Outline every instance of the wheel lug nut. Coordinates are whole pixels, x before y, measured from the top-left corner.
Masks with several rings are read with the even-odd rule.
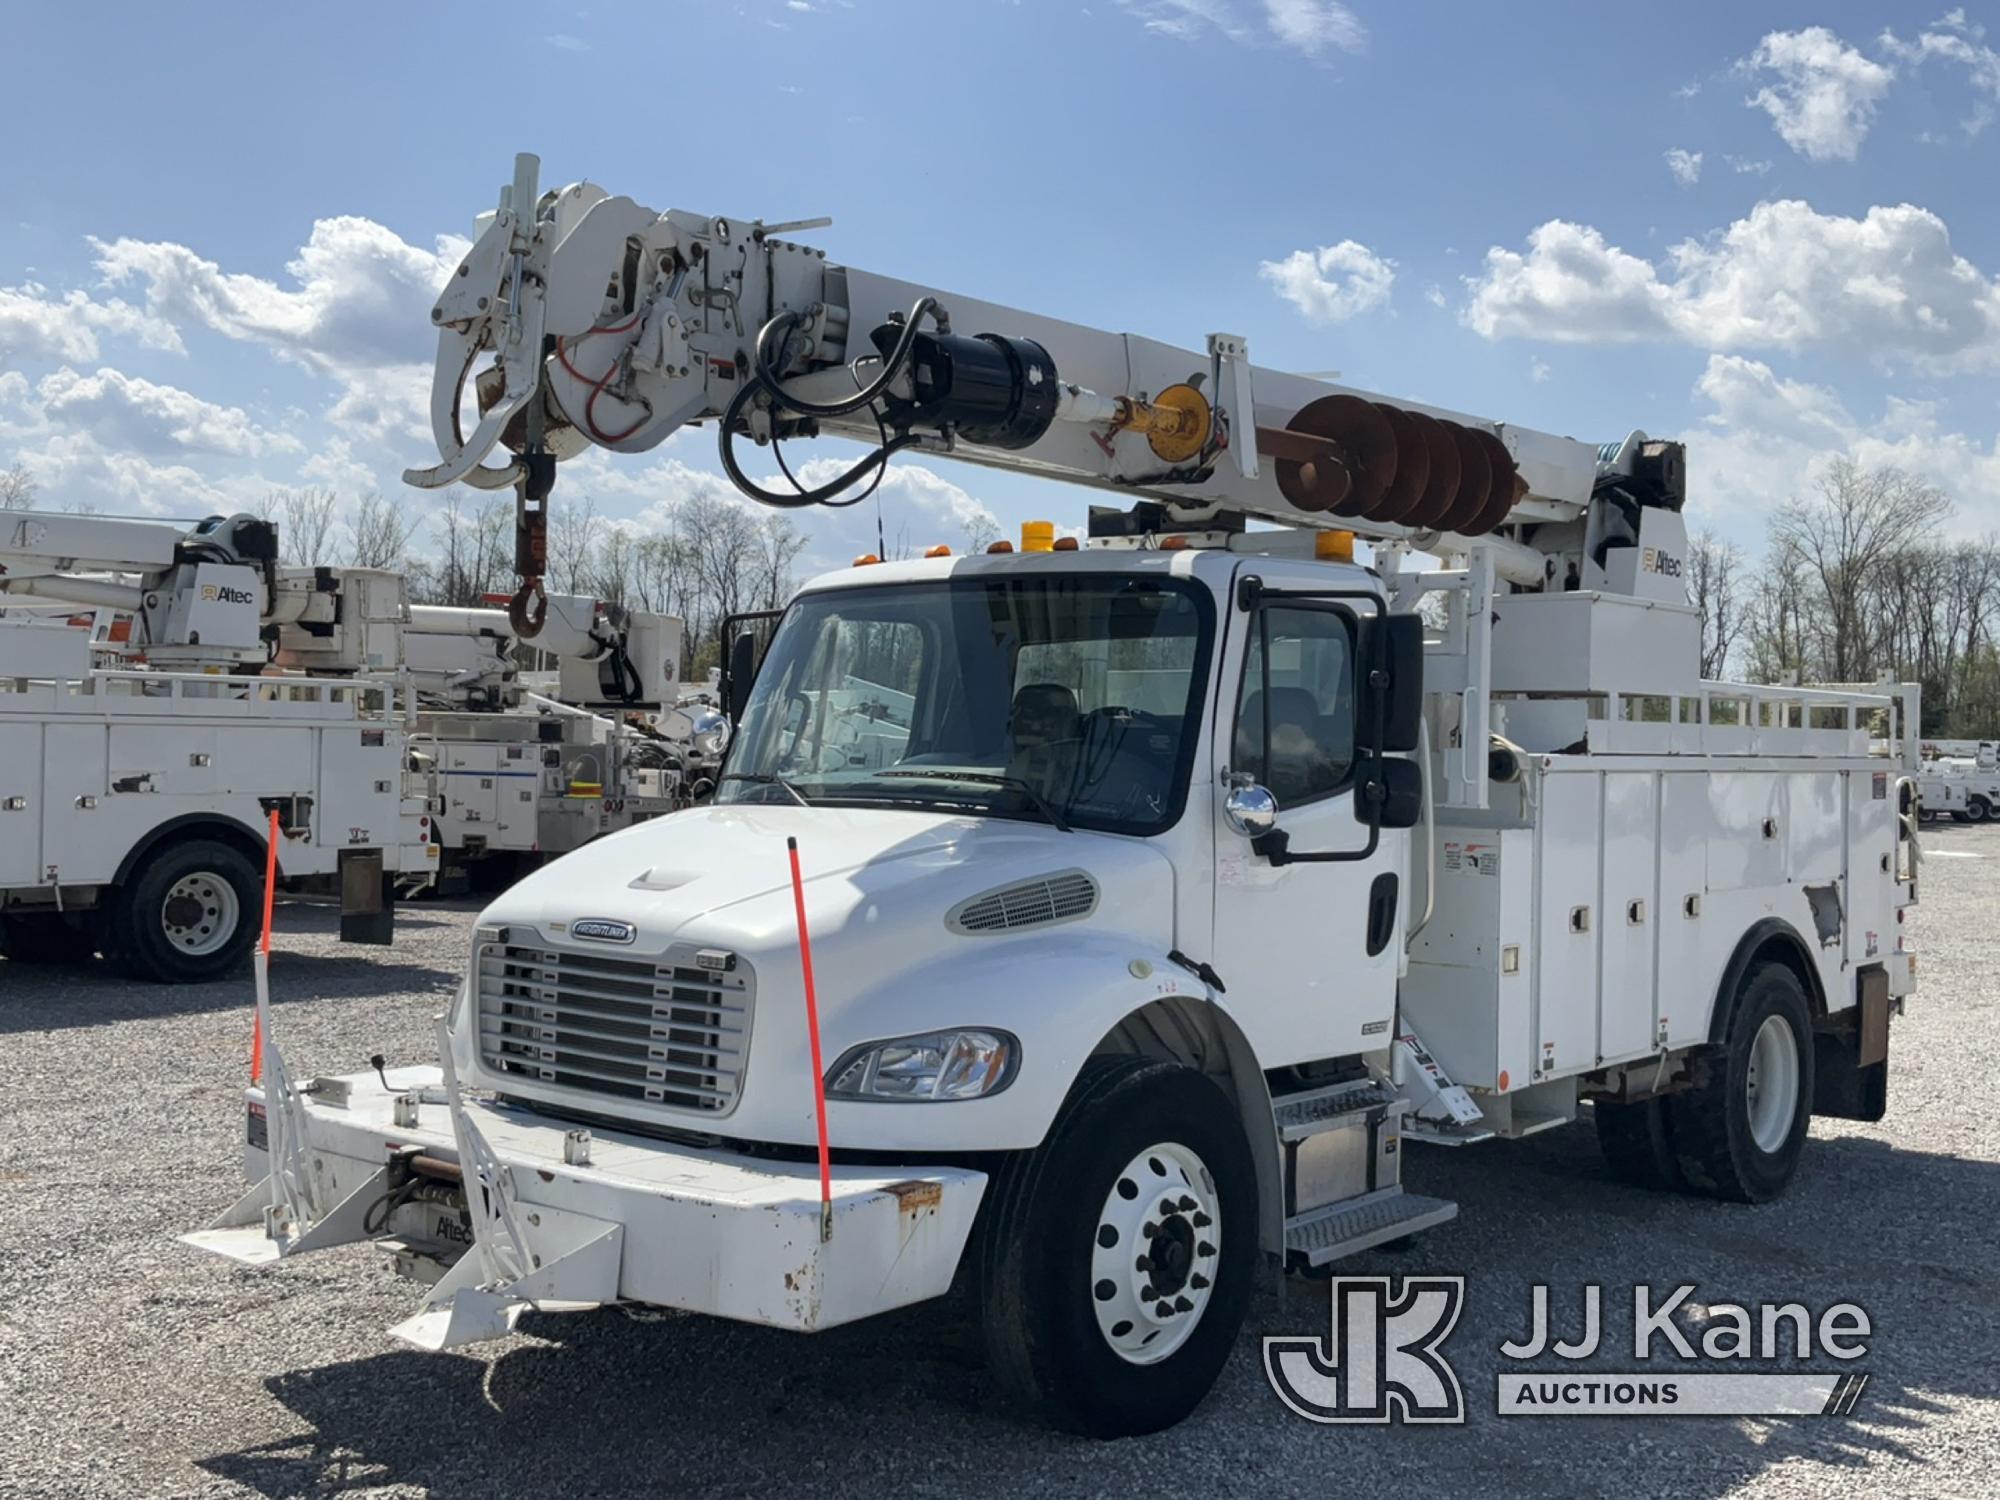
[[[1192,1225],[1198,1229],[1210,1227],[1212,1220],[1204,1213],[1197,1212],[1192,1217]]]
[[[1207,1277],[1195,1272],[1190,1278],[1189,1284],[1193,1289],[1200,1290],[1207,1289],[1211,1284]]]
[[[1141,1273],[1150,1273],[1153,1268],[1149,1256],[1141,1254],[1135,1261],[1135,1270]]]
[[[1215,1248],[1211,1243],[1204,1240],[1199,1243],[1198,1248],[1198,1254],[1204,1257],[1211,1257],[1215,1255]]]
[[[1162,1299],[1154,1309],[1157,1316],[1163,1319],[1171,1317],[1175,1312],[1172,1305]]]
[[[1159,1227],[1156,1223],[1149,1221],[1142,1226],[1142,1234],[1149,1239],[1157,1237],[1160,1232]]]
[[[1183,1294],[1175,1300],[1174,1305],[1175,1310],[1182,1313],[1192,1312],[1194,1304]]]
[[[1160,1211],[1163,1217],[1171,1217],[1176,1211],[1176,1203],[1171,1199],[1163,1199],[1160,1206]]]
[[[1196,1200],[1189,1196],[1184,1195],[1178,1201],[1177,1207],[1183,1212],[1193,1210],[1198,1206]]]
[[[1157,1295],[1156,1290],[1150,1285],[1140,1288],[1140,1301],[1151,1301],[1155,1299]]]

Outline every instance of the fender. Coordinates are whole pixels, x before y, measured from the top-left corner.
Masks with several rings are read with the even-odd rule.
[[[180,814],[154,827],[125,854],[109,884],[122,887],[140,862],[161,846],[191,833],[205,833],[236,848],[251,859],[253,866],[261,870],[266,856],[266,832],[251,827],[235,816],[222,811],[203,811]],[[279,879],[284,879],[282,856],[279,863]]]
[[[1040,1145],[1084,1063],[1129,1016],[1158,1001],[1210,1004],[1202,982],[1165,955],[1127,933],[1070,931],[1060,944],[1002,938],[977,950],[938,957],[861,991],[845,1004],[824,1011],[824,1053],[829,1059],[858,1044],[957,1025],[1001,1027],[1021,1040],[1020,1070],[1006,1089],[981,1100],[925,1105],[829,1099],[829,1131],[835,1145],[900,1151],[1026,1149]],[[955,997],[948,1009],[940,1009],[939,996]]]
[[[1733,999],[1742,978],[1760,953],[1787,960],[1799,975],[1815,1019],[1827,1015],[1827,1001],[1811,951],[1796,929],[1779,917],[1767,916],[1752,924],[1739,941],[1721,975],[1711,1013],[1709,1042],[1719,1044],[1724,1040],[1732,1011]]]

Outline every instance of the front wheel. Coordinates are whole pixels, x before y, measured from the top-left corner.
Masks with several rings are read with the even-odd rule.
[[[1065,1425],[1100,1438],[1158,1431],[1181,1420],[1206,1396],[1232,1349],[1247,1307],[1259,1237],[1254,1166],[1236,1109],[1214,1081],[1177,1062],[1121,1055],[1088,1062],[1040,1149],[1019,1155],[995,1174],[982,1231],[983,1324],[989,1363],[999,1381]]]
[[[120,889],[112,917],[113,944],[121,964],[135,977],[170,983],[202,983],[228,974],[242,962],[255,937],[262,882],[248,858],[228,844],[194,838],[153,852]]]
[[[1975,823],[1982,823],[1987,821],[1993,816],[1991,806],[1984,797],[1973,797],[1968,804],[1967,813],[1969,820]]]
[[[1811,1017],[1802,983],[1789,966],[1768,962],[1753,966],[1740,982],[1722,1048],[1710,1061],[1704,1081],[1696,1089],[1668,1100],[1674,1149],[1687,1183],[1716,1197],[1750,1203],[1765,1202],[1780,1195],[1794,1176],[1809,1127],[1814,1081]]]

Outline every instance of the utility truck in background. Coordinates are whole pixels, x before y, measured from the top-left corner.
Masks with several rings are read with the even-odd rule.
[[[1467,1150],[1592,1115],[1610,1163],[1632,1181],[1760,1203],[1797,1171],[1813,1113],[1876,1120],[1886,1107],[1889,1025],[1915,984],[1902,914],[1917,899],[1913,800],[1893,694],[1705,682],[1684,587],[1683,448],[1636,434],[1603,447],[1252,365],[1242,338],[1215,334],[1196,352],[842,267],[760,221],[650,210],[586,184],[543,194],[527,157],[435,307],[438,465],[409,479],[517,490],[522,626],[543,609],[537,549],[557,462],[592,445],[638,453],[693,422],[715,423],[727,472],[756,500],[800,506],[859,492],[897,451],[961,459],[1115,495],[1074,539],[1041,524],[980,554],[863,565],[812,581],[784,612],[761,664],[739,643],[727,679],[735,731],[713,803],[609,836],[510,889],[479,917],[464,984],[440,1022],[440,1056],[342,1076],[294,1075],[267,1029],[265,1083],[248,1094],[247,1193],[192,1243],[250,1265],[367,1239],[430,1289],[398,1335],[432,1350],[507,1334],[525,1310],[639,1302],[812,1331],[965,1288],[1001,1383],[1088,1433],[1143,1433],[1185,1416],[1224,1367],[1260,1264],[1312,1269],[1445,1221],[1456,1209],[1403,1183],[1411,1141]],[[820,433],[875,445],[843,474],[811,489],[753,477],[736,449]]]
[[[374,943],[391,941],[395,887],[427,884],[435,864],[424,785],[406,772],[415,705],[408,689],[384,677],[263,677],[272,635],[311,610],[310,592],[282,586],[275,527],[247,516],[211,518],[192,527],[23,511],[0,515],[0,922],[0,945],[15,960],[61,960],[105,950],[137,976],[172,982],[211,981],[238,965],[257,933],[272,812],[279,818],[278,877],[286,889],[337,893],[344,939]]]
[[[1947,816],[1958,822],[1984,823],[2000,816],[2000,758],[1992,741],[1925,741],[1921,748],[1923,756],[1916,779],[1922,820],[1929,822]]]
[[[501,889],[521,872],[611,832],[686,805],[711,786],[723,735],[715,715],[679,711],[682,621],[584,596],[551,597],[533,647],[556,664],[547,681],[522,672],[519,634],[503,608],[411,605],[401,576],[384,570],[312,569],[303,580],[325,603],[324,616],[286,624],[278,639],[276,661],[287,668],[324,672],[366,672],[385,659],[403,674],[417,700],[411,741],[416,764],[437,780],[434,838],[440,849],[439,889]]]

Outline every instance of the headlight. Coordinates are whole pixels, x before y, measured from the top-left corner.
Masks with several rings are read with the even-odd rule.
[[[1010,1083],[1018,1067],[1019,1043],[1011,1034],[995,1030],[967,1029],[925,1034],[866,1044],[847,1051],[828,1072],[828,1092],[833,1097],[879,1101],[939,1102],[983,1097],[999,1091]]]

